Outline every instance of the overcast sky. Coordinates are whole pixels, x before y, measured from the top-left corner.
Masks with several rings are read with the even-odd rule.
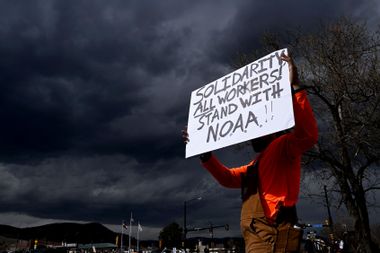
[[[186,125],[190,92],[232,71],[231,62],[237,52],[248,52],[258,47],[260,34],[264,31],[274,31],[300,26],[306,30],[312,30],[321,21],[332,20],[345,15],[368,22],[369,27],[380,23],[380,5],[378,1],[228,1],[164,1],[102,1],[98,0],[30,1],[0,0],[0,223],[23,227],[60,221],[101,222],[118,231],[122,219],[128,220],[131,212],[144,228],[141,239],[156,239],[161,228],[173,221],[183,224],[183,202],[202,195],[202,200],[190,202],[188,206],[188,226],[206,226],[211,222],[216,225],[229,223],[231,231],[217,230],[215,236],[239,236],[240,191],[221,188],[201,166],[197,158],[184,159],[184,146],[181,139],[181,129]],[[302,193],[298,214],[305,222],[319,222],[327,216],[320,202],[310,202]],[[228,166],[246,164],[254,155],[250,150],[232,147],[216,152]],[[316,188],[317,194],[323,190]]]

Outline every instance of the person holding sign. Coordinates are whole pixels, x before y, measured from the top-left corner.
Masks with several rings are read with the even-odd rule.
[[[288,63],[290,83],[293,91],[293,104],[295,127],[290,131],[271,134],[251,140],[253,148],[258,154],[256,158],[248,164],[237,168],[227,168],[210,152],[205,153],[200,156],[203,167],[209,171],[221,185],[231,188],[242,188],[241,230],[245,241],[246,252],[298,252],[302,235],[302,229],[296,225],[298,220],[295,206],[297,202],[300,188],[301,160],[302,154],[309,149],[317,142],[318,134],[317,124],[307,97],[306,91],[300,87],[297,70],[293,60],[290,56],[282,54],[280,59]],[[183,130],[182,135],[185,143],[189,143],[189,136],[187,130]]]

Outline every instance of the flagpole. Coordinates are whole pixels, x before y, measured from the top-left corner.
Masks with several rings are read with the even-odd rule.
[[[132,216],[132,212],[131,211],[130,224],[129,237],[129,241],[128,252],[131,253],[131,243],[132,229],[132,224],[133,220]]]
[[[122,220],[121,229],[121,234],[120,249],[120,253],[124,252],[122,251],[123,243],[123,235],[124,229],[123,231],[124,225],[124,220]]]
[[[137,252],[139,252],[139,239],[140,225],[139,220],[138,222],[137,237]]]
[[[143,230],[140,223],[139,222],[138,220],[137,235],[137,252],[139,252],[139,248],[140,250],[139,245],[140,238],[139,233],[143,231]]]

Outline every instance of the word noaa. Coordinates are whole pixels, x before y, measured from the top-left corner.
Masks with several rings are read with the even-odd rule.
[[[260,120],[256,115],[254,108],[261,106],[265,109],[265,113],[268,114],[268,104],[273,112],[273,100],[279,99],[284,89],[279,85],[282,78],[283,62],[280,58],[281,52],[277,52],[250,64],[195,91],[195,98],[192,104],[195,109],[192,116],[197,122],[197,130],[201,130],[207,127],[206,143],[211,141],[215,142],[222,138],[232,135],[237,132],[242,132],[246,133],[247,129],[253,124],[257,127],[262,127],[263,116]]]

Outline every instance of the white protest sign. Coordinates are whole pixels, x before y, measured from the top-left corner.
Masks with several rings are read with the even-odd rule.
[[[186,158],[207,152],[287,129],[294,126],[294,119],[291,90],[287,63],[280,59],[281,52],[287,54],[287,49],[281,49],[259,59],[192,92],[191,96],[188,123],[189,142],[186,146]]]

